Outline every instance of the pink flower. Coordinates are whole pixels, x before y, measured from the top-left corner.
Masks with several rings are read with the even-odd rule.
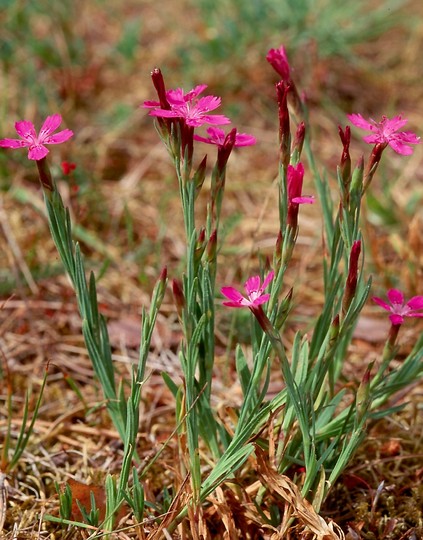
[[[423,296],[414,296],[406,303],[402,292],[396,289],[391,289],[386,293],[390,304],[387,303],[379,297],[374,297],[371,299],[384,309],[392,313],[389,317],[393,325],[400,325],[404,322],[404,317],[423,317],[423,313],[418,313],[418,311],[423,310]]]
[[[304,168],[301,162],[299,162],[296,167],[289,165],[287,171],[287,184],[288,200],[288,204],[292,204],[296,205],[301,204],[314,204],[314,196],[306,196],[304,197],[301,195],[302,191],[304,172]]]
[[[408,155],[412,154],[413,150],[407,143],[412,144],[419,144],[420,138],[410,131],[398,131],[407,123],[407,119],[401,119],[401,116],[395,116],[392,120],[382,115],[382,120],[378,123],[372,119],[366,120],[359,114],[349,114],[348,117],[352,124],[362,129],[370,131],[371,135],[363,137],[364,141],[370,144],[378,144],[389,145],[397,153],[403,155]]]
[[[213,144],[222,147],[224,144],[227,136],[223,130],[219,128],[214,127],[210,127],[207,129],[208,137],[203,137],[198,135],[194,135],[194,139],[208,144]],[[235,138],[235,142],[234,146],[239,147],[253,145],[256,143],[256,138],[251,135],[243,133],[236,133]]]
[[[183,89],[179,88],[167,91],[166,96],[170,109],[161,108],[160,103],[155,101],[145,101],[143,106],[146,108],[152,108],[149,115],[165,118],[182,118],[188,126],[194,127],[198,127],[204,124],[209,124],[220,125],[229,124],[230,120],[225,115],[210,115],[208,113],[220,106],[221,98],[213,96],[206,96],[199,98],[199,94],[208,86],[204,85],[199,85],[185,95]]]
[[[285,48],[282,46],[277,49],[270,49],[267,54],[266,59],[272,66],[274,69],[281,77],[285,81],[290,81],[290,68]]]
[[[24,120],[15,123],[15,130],[22,139],[4,139],[0,140],[0,147],[14,149],[24,147],[29,147],[28,156],[29,159],[38,161],[44,158],[50,151],[43,145],[48,144],[59,144],[66,141],[73,136],[73,132],[68,129],[63,130],[55,134],[52,133],[61,125],[62,118],[60,114],[54,114],[46,118],[38,135],[36,133],[33,123]]]
[[[261,281],[260,276],[253,276],[246,281],[244,286],[247,293],[247,298],[242,295],[239,291],[232,287],[223,287],[220,292],[231,301],[226,301],[222,304],[229,307],[240,308],[247,307],[254,312],[264,303],[268,301],[270,297],[270,294],[264,294],[264,291],[273,278],[275,273],[271,271],[264,280],[262,286],[260,283]]]

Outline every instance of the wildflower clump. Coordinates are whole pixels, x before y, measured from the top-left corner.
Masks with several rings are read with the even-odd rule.
[[[257,521],[257,537],[263,533],[263,516],[269,516],[278,537],[284,538],[296,518],[304,531],[339,539],[330,525],[317,515],[324,500],[362,442],[369,422],[390,412],[384,406],[392,395],[421,375],[422,343],[421,339],[399,367],[392,366],[399,328],[407,317],[423,318],[423,295],[406,300],[400,289],[389,289],[387,302],[376,296],[372,300],[389,313],[391,328],[381,355],[363,367],[364,374],[346,383],[345,363],[349,360],[354,329],[373,286],[364,264],[366,248],[361,231],[361,204],[385,149],[389,144],[398,154],[409,155],[420,139],[413,133],[400,131],[406,122],[399,116],[376,123],[357,114],[347,116],[354,125],[372,132],[363,139],[374,146],[368,158],[361,157],[353,170],[351,164],[351,127],[339,128],[342,150],[336,176],[340,193],[334,205],[328,179],[321,177],[310,144],[307,105],[303,95],[298,93],[285,47],[270,50],[266,58],[281,79],[275,84],[279,137],[275,136],[275,150],[279,156],[273,252],[267,253],[258,264],[261,269],[244,281],[245,293],[232,286],[221,286],[220,256],[223,239],[221,218],[230,157],[236,148],[253,146],[257,138],[232,127],[226,131],[220,127],[231,124],[227,115],[213,113],[222,105],[220,96],[202,95],[208,86],[201,83],[186,93],[182,88],[167,90],[161,70],[154,69],[151,77],[158,99],[143,101],[173,162],[184,224],[185,252],[176,267],[162,270],[156,282],[148,309],[143,309],[139,362],[130,366],[127,381],[116,370],[106,320],[100,313],[95,273],[87,274],[80,246],[72,238],[71,213],[65,207],[46,160],[48,144],[60,144],[74,135],[68,128],[55,134],[62,120],[59,114],[47,117],[38,135],[31,121],[17,122],[15,126],[20,139],[1,139],[0,146],[7,148],[28,147],[28,158],[36,161],[44,193],[51,234],[76,295],[86,347],[103,394],[103,403],[122,443],[122,466],[118,477],[106,476],[106,509],[100,529],[106,534],[114,530],[120,507],[131,508],[142,538],[143,520],[156,529],[151,537],[159,537],[165,528],[171,534],[188,516],[194,538],[198,536],[198,525],[216,490],[220,498],[230,492],[225,504],[247,494],[251,522]],[[158,314],[166,293],[169,273],[180,330],[178,349],[179,375],[161,374],[174,400],[175,427],[165,445],[174,444],[175,465],[166,477],[175,483],[148,501],[153,489],[144,490],[142,481],[148,482],[149,468],[163,449],[141,471],[138,434],[151,341]],[[295,331],[284,333],[298,285],[286,287],[286,272],[296,271],[294,254],[301,224],[298,206],[319,201],[322,212],[322,289],[320,311],[306,326],[297,321]],[[222,302],[225,307],[250,310],[251,342],[248,349],[237,343],[232,358],[240,397],[237,404],[217,409],[214,394],[215,382],[216,316]],[[70,516],[62,507],[72,505],[70,489],[59,497],[62,519]],[[303,184],[307,177],[315,181],[316,197],[303,195]],[[274,489],[283,500],[279,508],[266,502]],[[215,165],[207,154],[196,155],[198,143],[208,144]],[[62,161],[62,175],[71,176],[76,164]],[[261,486],[252,490],[248,482],[259,475]],[[268,391],[273,374],[277,374],[277,391]],[[82,517],[93,522],[93,508]],[[208,125],[205,136],[196,130]],[[171,503],[169,493],[177,493]]]

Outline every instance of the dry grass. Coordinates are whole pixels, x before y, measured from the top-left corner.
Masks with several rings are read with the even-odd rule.
[[[79,236],[84,253],[98,272],[105,255],[110,263],[99,285],[101,311],[108,317],[115,362],[123,376],[136,360],[141,307],[148,304],[150,292],[161,267],[167,265],[171,276],[177,275],[184,247],[176,184],[167,158],[147,117],[135,108],[152,93],[148,70],[157,64],[162,66],[170,87],[180,85],[178,59],[169,52],[181,42],[181,32],[203,31],[194,11],[188,16],[171,2],[158,11],[155,2],[127,2],[122,17],[141,14],[145,21],[141,45],[129,72],[109,65],[104,51],[119,31],[119,17],[97,9],[96,3],[83,3],[74,31],[86,40],[91,59],[78,69],[64,68],[56,73],[56,83],[62,87],[63,115],[77,135],[65,158],[79,163],[79,193],[61,181],[60,189],[81,229]],[[27,163],[13,170],[13,186],[1,194],[0,217],[1,276],[5,277],[0,304],[1,404],[0,433],[5,433],[8,420],[5,407],[9,384],[13,389],[12,447],[21,423],[25,390],[31,386],[31,411],[48,364],[48,384],[31,440],[17,467],[1,481],[5,538],[88,538],[90,532],[67,530],[42,520],[43,514],[59,512],[54,483],[73,479],[101,486],[107,473],[119,471],[123,448],[105,413],[81,335],[81,325],[71,287],[62,272],[48,230],[34,173]],[[422,492],[423,390],[421,383],[397,399],[410,402],[402,412],[369,427],[369,437],[330,496],[321,514],[341,527],[349,540],[403,540],[423,537]],[[277,219],[273,180],[277,167],[276,134],[272,75],[258,52],[253,50],[243,66],[229,66],[224,76],[241,80],[236,89],[226,90],[220,73],[205,65],[194,83],[206,82],[230,106],[239,101],[246,105],[236,123],[241,131],[253,132],[260,141],[253,150],[237,154],[231,159],[224,214],[228,229],[227,247],[223,253],[218,283],[233,282],[257,267],[257,254],[270,255],[274,245]],[[322,164],[333,171],[340,154],[335,125],[352,109],[377,117],[388,109],[410,117],[410,129],[423,125],[423,101],[421,52],[423,45],[423,25],[408,36],[400,28],[356,49],[362,63],[348,67],[338,58],[321,59],[301,49],[295,56],[296,73],[308,89],[314,127],[314,145]],[[384,173],[392,184],[388,191],[375,185],[375,196],[394,213],[395,223],[381,227],[381,217],[368,208],[365,232],[370,248],[367,270],[374,272],[376,287],[391,285],[398,279],[411,294],[422,294],[423,259],[422,240],[422,146],[408,159],[400,161],[391,153]],[[196,521],[203,538],[331,538],[336,526],[323,537],[319,516],[311,527],[309,510],[290,528],[289,518],[295,493],[289,479],[275,478],[263,461],[241,469],[242,485],[224,485],[213,495]],[[150,375],[144,389],[138,451],[144,467],[168,439],[174,426],[174,400],[158,375],[163,370],[176,377],[180,374],[177,353],[180,332],[170,294],[162,307],[148,365]],[[287,277],[287,286],[295,283],[295,308],[285,339],[289,343],[295,330],[306,325],[321,304],[320,243],[321,220],[317,206],[302,214],[295,268]],[[145,484],[146,500],[159,502],[163,486],[174,486],[174,502],[162,527],[175,516],[189,492],[174,465],[179,456],[174,440],[170,440],[149,473]],[[387,328],[369,306],[355,336],[345,373],[352,383],[358,381],[367,364],[380,353]],[[231,359],[227,359],[227,322],[221,314],[217,324],[217,351],[214,396],[216,407],[230,411],[241,399]],[[253,502],[259,490],[258,478],[273,486],[261,509],[267,516],[272,505],[286,515],[286,529],[282,536],[266,524]],[[136,111],[124,124],[102,126],[93,112],[112,109],[112,103],[124,103]],[[116,538],[166,538],[166,533],[152,521],[140,530],[122,519],[122,531]],[[411,347],[422,326],[412,324],[402,333],[399,360]],[[7,86],[8,126],[16,116],[12,85]],[[196,538],[185,521],[174,534],[175,538]],[[42,33],[49,30],[49,18],[41,17],[37,29]],[[423,16],[419,1],[411,2],[410,12]],[[38,105],[29,99],[24,111],[30,117]],[[75,393],[68,381],[75,381],[83,399]],[[240,214],[242,219],[233,224],[233,216]]]

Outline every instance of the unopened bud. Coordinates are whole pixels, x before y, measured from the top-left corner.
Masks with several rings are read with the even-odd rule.
[[[376,171],[380,161],[383,151],[386,147],[388,143],[384,142],[385,143],[377,143],[373,148],[364,176],[364,183],[363,192],[365,192],[369,186]]]
[[[218,147],[217,164],[218,172],[221,173],[223,172],[228,160],[231,153],[234,147],[236,140],[237,129],[233,128],[226,136],[222,145]]]
[[[39,178],[41,183],[44,188],[50,191],[54,191],[54,185],[48,163],[45,157],[39,160],[36,160],[36,162],[39,174]]]
[[[280,160],[285,170],[287,169],[290,159],[290,147],[291,143],[290,122],[287,100],[288,93],[290,89],[290,85],[281,80],[276,86],[278,103],[279,119],[279,136],[280,156]]]
[[[297,164],[300,159],[301,155],[306,132],[305,123],[302,121],[298,124],[294,140],[291,161],[292,164]]]
[[[364,374],[361,382],[357,391],[356,398],[356,413],[357,421],[361,422],[369,407],[370,403],[370,378],[371,372],[374,362],[371,362],[367,368]]]
[[[205,180],[206,172],[207,156],[206,154],[197,169],[193,177],[193,180],[195,184],[196,190],[196,195],[197,197]]]
[[[338,130],[343,146],[340,162],[340,167],[343,184],[346,193],[348,194],[349,190],[349,186],[351,181],[351,160],[350,156],[349,149],[351,138],[351,131],[349,126],[346,126],[345,133],[340,126],[338,126]]]
[[[342,304],[342,313],[343,317],[345,317],[353,299],[355,295],[357,285],[358,275],[358,263],[359,257],[361,250],[361,241],[359,240],[353,243],[350,254],[349,261],[348,272]]]
[[[172,282],[172,290],[175,304],[179,318],[182,319],[183,312],[185,308],[185,299],[182,285],[180,281],[175,278]]]
[[[159,68],[155,68],[151,73],[152,81],[157,93],[159,100],[161,109],[165,109],[170,110],[171,108],[166,96],[165,84],[164,81],[163,76]]]
[[[363,156],[361,156],[352,174],[352,177],[350,189],[350,210],[354,211],[359,208],[363,192],[363,186],[364,164],[364,160]]]
[[[276,330],[280,330],[287,318],[291,308],[293,292],[293,288],[291,288],[285,297],[282,301],[278,309],[275,325]]]

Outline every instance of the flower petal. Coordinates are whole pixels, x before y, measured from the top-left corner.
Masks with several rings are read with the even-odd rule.
[[[265,290],[269,283],[273,280],[274,276],[274,271],[270,271],[266,278],[265,279],[261,287],[261,290]]]
[[[258,275],[250,277],[244,284],[245,289],[249,297],[251,294],[260,290],[260,282],[261,280],[259,275]]]
[[[0,140],[0,147],[6,148],[10,148],[14,149],[19,148],[26,146],[29,146],[31,143],[25,140],[21,139],[9,139],[8,138]]]
[[[181,117],[183,116],[181,112],[173,110],[159,109],[154,109],[149,112],[150,117],[151,116],[163,117],[170,118],[174,118]]]
[[[312,204],[316,201],[315,200],[314,196],[303,196],[299,197],[294,197],[291,202],[298,204]]]
[[[15,123],[15,127],[16,131],[20,137],[32,144],[37,138],[34,126],[32,122],[27,121],[19,121]]]
[[[236,302],[226,301],[221,304],[227,307],[242,308],[247,306],[243,304],[240,302]],[[246,302],[245,298],[244,301]]]
[[[196,105],[196,109],[197,109],[204,112],[208,112],[214,110],[220,106],[221,102],[221,98],[211,95],[207,96],[205,96],[199,99]]]
[[[251,135],[244,133],[237,133],[236,136],[235,147],[249,146],[252,145],[256,144],[257,141],[255,137]]]
[[[391,306],[385,302],[385,301],[378,297],[372,297],[372,300],[377,304],[384,309],[388,311],[391,311]]]
[[[61,115],[57,113],[47,117],[42,126],[38,137],[40,142],[43,143],[47,137],[57,129],[60,125],[62,121]]]
[[[391,304],[396,304],[403,305],[404,303],[404,297],[403,293],[399,290],[395,289],[391,289],[387,291],[387,296]]]
[[[228,287],[223,287],[221,288],[221,292],[225,297],[234,302],[239,303],[245,299],[241,293],[239,291],[232,287],[226,286]]]
[[[145,100],[141,106],[140,107],[148,108],[157,107],[161,107],[160,102],[152,100]]]
[[[268,293],[264,294],[255,299],[254,300],[251,304],[255,306],[260,305],[268,301],[270,297],[270,294],[266,294]]]
[[[183,114],[177,115],[184,118],[187,125],[193,127],[199,127],[207,123],[217,125],[223,125],[231,123],[230,119],[223,115],[205,115],[200,113],[202,116],[196,116],[187,118]]]
[[[403,323],[404,319],[401,315],[395,314],[391,314],[389,317],[390,320],[393,325],[400,325]]]
[[[208,138],[204,137],[194,134],[193,139],[194,137],[194,140],[208,144],[212,144],[217,145],[222,144],[211,138]]]
[[[348,119],[350,120],[353,125],[362,129],[369,130],[371,131],[375,129],[375,126],[364,119],[361,114],[358,114],[354,113],[352,114],[347,114]]]
[[[66,141],[73,136],[73,131],[69,130],[68,128],[50,136],[47,136],[43,142],[45,143],[43,144],[59,144]]]
[[[401,155],[411,155],[413,152],[413,148],[404,144],[400,141],[396,139],[391,139],[389,142],[389,146],[397,153]]]
[[[408,301],[406,305],[410,308],[414,310],[418,310],[423,309],[423,296],[414,296]]]
[[[382,122],[382,124],[387,124],[392,131],[397,131],[403,127],[408,121],[408,120],[404,118],[403,120],[399,114],[391,119],[389,119],[385,117],[383,117]]]
[[[45,146],[41,145],[34,145],[32,146],[31,146],[28,153],[28,157],[29,159],[38,161],[45,157],[49,152],[49,151]]]
[[[398,137],[402,142],[407,143],[418,144],[420,141],[420,137],[416,136],[413,132],[407,131],[403,132],[399,132]]]
[[[363,138],[364,141],[369,144],[376,144],[382,142],[383,142],[383,138],[377,133],[378,134],[373,134],[365,136]]]

